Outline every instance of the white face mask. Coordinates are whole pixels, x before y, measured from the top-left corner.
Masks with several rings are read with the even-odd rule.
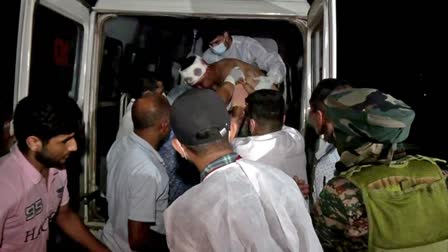
[[[224,43],[225,42],[221,42],[221,43],[211,48],[214,53],[218,55],[222,55],[227,49],[227,48]]]

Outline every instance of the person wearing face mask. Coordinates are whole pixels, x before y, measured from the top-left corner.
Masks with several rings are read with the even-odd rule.
[[[203,53],[203,58],[207,63],[211,64],[225,58],[233,58],[241,60],[249,64],[254,65],[267,72],[267,76],[258,77],[265,80],[263,81],[271,84],[279,84],[283,82],[286,74],[286,67],[280,55],[275,52],[269,52],[256,40],[250,37],[244,36],[238,36],[232,35],[226,30],[219,29],[209,33],[209,38],[211,38],[208,49]]]
[[[325,114],[324,101],[327,97],[333,91],[352,87],[348,81],[338,79],[328,78],[320,81],[312,92],[309,102],[310,108],[308,120],[313,127],[317,135],[321,136],[318,140],[315,156],[314,164],[310,173],[311,201],[314,202],[319,198],[319,195],[326,183],[333,178],[336,170],[335,165],[340,158],[334,145],[328,142],[329,138],[332,134],[333,129],[331,123],[326,120]]]
[[[261,70],[254,66],[237,59],[223,59],[212,64],[208,64],[199,56],[191,56],[181,61],[181,67],[180,74],[187,85],[197,88],[209,89],[214,90],[223,101],[231,107],[236,104],[229,104],[234,95],[234,91],[242,91],[246,95],[260,89],[275,89],[276,87],[270,83],[266,83],[264,79],[258,78],[264,76]],[[244,89],[235,88],[240,85],[244,87]]]
[[[249,129],[251,136],[235,138],[232,143],[235,152],[247,159],[274,166],[296,180],[305,198],[307,198],[309,191],[307,185],[307,175],[304,137],[295,129],[284,125],[285,111],[285,102],[280,92],[273,90],[258,90],[249,95],[246,99],[246,111],[245,116],[249,121]]]
[[[180,196],[164,213],[168,247],[172,252],[190,251],[203,252],[214,251],[218,252],[231,251],[286,251],[317,252],[322,251],[302,196],[293,180],[280,170],[265,164],[240,157],[233,149],[229,141],[229,134],[232,130],[231,121],[224,104],[214,91],[194,88],[178,97],[173,104],[170,120],[175,137],[172,142],[173,146],[181,156],[194,164],[199,172],[201,182]]]

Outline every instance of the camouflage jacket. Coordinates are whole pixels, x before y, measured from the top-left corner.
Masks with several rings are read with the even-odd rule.
[[[340,167],[347,168],[362,164],[380,163],[385,164],[390,162],[401,155],[405,155],[401,143],[407,139],[415,114],[411,107],[402,101],[375,89],[345,88],[332,93],[324,100],[325,114],[335,127],[332,135],[332,139],[340,154]],[[328,251],[367,251],[368,235],[369,226],[366,208],[363,201],[361,190],[348,180],[342,177],[334,177],[324,188],[313,212],[316,231],[324,248]]]
[[[329,181],[321,193],[320,198],[316,203],[312,213],[316,232],[325,251],[367,251],[368,247],[368,221],[367,212],[363,202],[361,190],[345,178],[338,176]],[[448,188],[448,172],[445,167],[442,167],[444,175],[447,177],[446,183]]]

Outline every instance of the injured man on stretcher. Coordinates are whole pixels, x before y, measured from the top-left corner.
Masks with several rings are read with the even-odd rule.
[[[180,74],[185,83],[193,87],[209,89],[215,90],[218,94],[228,106],[229,109],[235,106],[239,106],[244,107],[244,98],[249,94],[256,90],[267,89],[272,89],[277,90],[277,83],[272,83],[261,70],[254,66],[237,59],[222,59],[212,64],[208,64],[199,56],[192,56],[185,59],[181,64]],[[236,100],[231,98],[235,95],[239,96]]]

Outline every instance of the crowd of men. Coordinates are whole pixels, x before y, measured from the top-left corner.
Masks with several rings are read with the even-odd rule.
[[[406,103],[376,89],[354,88],[347,82],[335,79],[323,79],[314,90],[310,100],[309,122],[326,144],[312,171],[307,172],[304,137],[297,130],[285,125],[285,102],[278,88],[285,76],[285,65],[278,54],[268,52],[252,38],[231,35],[224,30],[213,38],[203,58],[196,56],[185,59],[180,72],[185,84],[175,88],[165,95],[161,84],[156,78],[142,78],[107,156],[107,197],[109,218],[99,237],[94,237],[68,205],[67,176],[63,166],[69,155],[77,149],[76,137],[82,126],[82,113],[75,102],[67,97],[39,97],[30,95],[19,102],[14,112],[13,125],[16,142],[0,162],[0,251],[46,251],[50,220],[54,221],[69,236],[91,251],[370,251],[448,251],[448,185],[444,160],[407,154],[403,144],[409,134],[415,113]]]

